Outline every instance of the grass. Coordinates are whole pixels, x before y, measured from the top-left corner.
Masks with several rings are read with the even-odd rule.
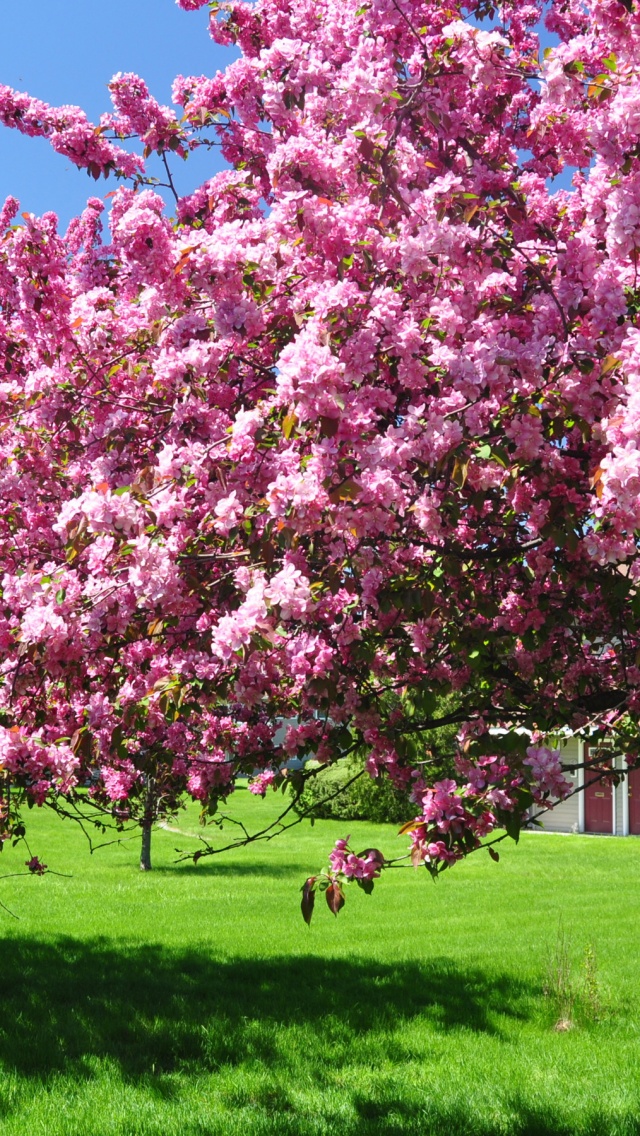
[[[299,888],[305,876],[324,865],[329,846],[346,826],[329,822],[301,826],[281,842],[249,848],[217,861],[175,865],[175,848],[196,846],[191,838],[160,830],[154,834],[154,873],[137,872],[137,845],[109,848],[89,857],[76,828],[37,812],[31,818],[31,848],[69,878],[51,876],[3,880],[0,896],[21,918],[16,922],[0,912],[0,1136],[237,1136],[446,1136],[617,1136],[640,1133],[640,1026],[637,959],[640,930],[640,844],[634,840],[525,834],[519,848],[505,847],[498,865],[476,855],[433,884],[424,872],[397,871],[382,881],[370,899],[353,888],[337,921],[322,904],[309,931],[299,915]],[[573,1029],[559,1033],[552,1028],[563,1008],[553,994],[559,920],[574,990]],[[395,829],[352,823],[353,846],[396,847]],[[275,808],[275,800],[255,801],[241,790],[237,807],[254,824]],[[25,850],[5,850],[1,865],[6,872],[21,867]],[[178,820],[181,828],[195,831],[195,813]],[[585,983],[579,978],[586,949]]]

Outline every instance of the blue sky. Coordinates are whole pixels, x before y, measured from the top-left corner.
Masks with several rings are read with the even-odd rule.
[[[213,43],[207,31],[208,9],[185,13],[171,0],[49,0],[34,13],[32,6],[4,0],[0,48],[0,82],[24,91],[53,105],[77,104],[95,121],[111,106],[106,85],[116,71],[134,71],[143,77],[159,102],[171,103],[171,83],[176,74],[213,74],[234,59],[234,53]],[[105,195],[118,184],[115,179],[95,182],[53,151],[45,139],[32,139],[0,126],[0,204],[10,193],[20,200],[22,210],[37,213],[55,210],[63,228],[83,207],[89,195]],[[194,189],[221,166],[217,152],[201,152],[191,156],[186,164],[174,158],[172,164],[175,181],[180,194]],[[570,170],[555,181],[555,188],[570,184]],[[552,40],[543,31],[543,44]],[[159,175],[162,169],[149,169]]]
[[[213,43],[207,32],[208,8],[185,13],[171,0],[51,0],[37,8],[4,0],[0,44],[0,81],[52,104],[79,104],[94,121],[111,106],[106,85],[116,71],[134,71],[142,76],[159,102],[171,104],[171,83],[176,74],[213,74],[233,59],[232,52]],[[54,152],[45,140],[28,138],[0,126],[0,204],[9,193],[20,199],[22,210],[39,213],[52,208],[59,216],[63,227],[82,208],[88,196],[106,194],[118,183],[113,179],[96,182]],[[192,155],[186,164],[175,158],[172,164],[179,192],[188,192],[221,167],[216,153]]]

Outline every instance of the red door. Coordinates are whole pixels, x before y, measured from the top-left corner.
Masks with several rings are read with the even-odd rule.
[[[640,768],[629,771],[628,776],[629,808],[629,830],[630,834],[640,835]]]
[[[611,785],[598,781],[590,784],[597,772],[596,766],[584,770],[584,776],[586,787],[584,791],[585,803],[585,832],[612,834],[613,793]],[[585,761],[589,761],[589,748],[585,745]]]

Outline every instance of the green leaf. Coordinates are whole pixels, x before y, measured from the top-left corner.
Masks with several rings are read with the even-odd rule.
[[[575,360],[577,368],[581,373],[590,374],[594,370],[595,364],[593,359],[586,357],[584,358],[579,358]]]
[[[285,439],[288,440],[298,421],[296,414],[292,411],[284,417],[282,425],[282,429]]]
[[[459,488],[463,488],[466,483],[469,463],[468,459],[464,460],[456,458],[452,473],[452,480]]]
[[[374,888],[374,883],[373,879],[358,879],[357,882],[358,886],[366,893],[364,894],[370,895]]]
[[[508,835],[513,839],[515,843],[519,842],[521,826],[520,816],[514,813],[508,812],[504,814],[504,827]]]
[[[437,705],[437,700],[435,695],[429,690],[415,690],[403,697],[402,704],[406,714],[410,718],[417,717],[421,719],[429,718],[435,710]]]

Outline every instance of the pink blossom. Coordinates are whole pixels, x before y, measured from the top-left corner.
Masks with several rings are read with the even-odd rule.
[[[191,764],[187,781],[187,787],[189,792],[194,799],[204,801],[208,798],[212,790],[228,786],[233,776],[233,771],[226,755],[222,750],[218,748],[195,759]]]
[[[265,595],[271,603],[279,605],[281,618],[285,620],[302,618],[308,610],[311,602],[311,596],[308,578],[289,561],[277,574],[270,579]]]
[[[102,766],[100,771],[105,791],[111,801],[122,801],[127,799],[132,788],[140,778],[131,761],[122,760],[113,766]]]
[[[527,750],[527,756],[522,763],[531,768],[531,776],[534,793],[537,799],[543,800],[547,797],[562,799],[572,792],[574,786],[563,774],[559,751],[545,746],[529,746]]]
[[[259,774],[254,780],[249,783],[248,788],[251,793],[257,796],[264,797],[268,788],[273,785],[276,780],[276,773],[270,769]]]
[[[340,873],[349,879],[372,880],[379,877],[383,865],[381,855],[376,849],[369,849],[365,855],[359,856],[351,852],[348,845],[350,837],[336,841],[333,851],[328,855],[332,871]]]
[[[214,525],[217,531],[226,536],[230,531],[239,521],[243,514],[243,508],[238,498],[238,493],[234,490],[231,494],[226,497],[220,499],[215,506],[214,511],[216,518]]]

